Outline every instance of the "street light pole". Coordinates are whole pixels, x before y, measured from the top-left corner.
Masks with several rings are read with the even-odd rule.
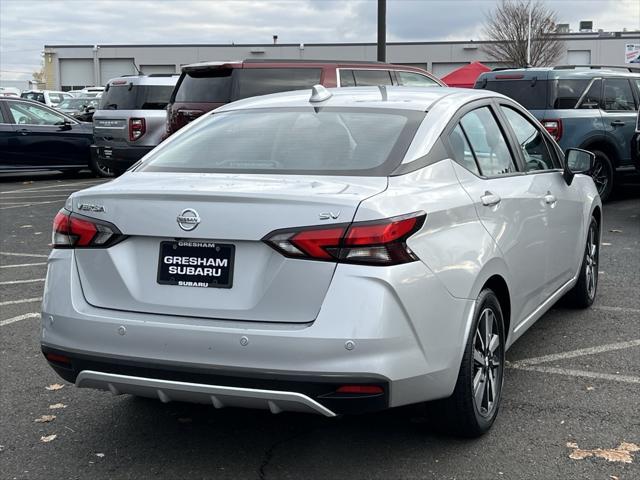
[[[386,62],[386,0],[378,0],[377,21],[378,19],[377,28],[377,60],[381,62]]]

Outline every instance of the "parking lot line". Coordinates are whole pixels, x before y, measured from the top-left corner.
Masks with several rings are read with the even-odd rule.
[[[16,264],[8,265],[0,265],[0,269],[7,268],[29,267],[32,266],[39,266],[46,265],[46,262],[40,262],[38,263]]]
[[[18,284],[29,283],[42,282],[46,280],[43,278],[39,278],[37,279],[18,280],[12,281],[8,281],[0,282],[0,285],[5,285]]]
[[[35,257],[42,258],[48,258],[48,255],[40,254],[21,253],[11,252],[0,251],[0,255],[13,256]]]
[[[625,307],[600,306],[599,306],[598,306],[591,307],[596,310],[613,312],[626,313],[640,313],[640,309],[631,308]]]
[[[640,377],[615,374],[610,374],[604,373],[570,369],[566,369],[554,367],[536,366],[524,366],[526,365],[514,366],[513,364],[508,367],[515,369],[543,373],[559,374],[567,376],[589,378],[628,383],[640,384]]]
[[[104,183],[104,180],[94,180],[90,181],[86,181],[67,184],[54,184],[37,187],[31,187],[23,189],[4,191],[0,192],[0,194],[4,194],[15,193],[36,191],[41,190],[54,189],[65,187],[69,187],[73,188],[79,185],[83,185]]]
[[[3,207],[0,207],[0,210],[4,210],[8,209],[26,207],[35,205],[46,204],[55,203],[59,203],[62,201],[60,200],[53,200],[51,201],[34,202],[26,203],[22,203],[22,204]]]
[[[579,349],[571,351],[531,358],[521,360],[510,363],[510,368],[522,368],[549,362],[573,358],[589,355],[619,350],[640,346],[640,339],[636,339],[628,341],[592,347]]]
[[[42,300],[42,297],[33,297],[31,298],[22,299],[16,300],[12,300],[8,301],[0,302],[0,306],[11,305],[27,303],[32,303],[37,302]]]
[[[28,313],[16,316],[5,320],[1,320],[0,323],[0,327],[3,326],[23,320],[33,318],[40,317],[40,313],[32,312],[33,313]]]

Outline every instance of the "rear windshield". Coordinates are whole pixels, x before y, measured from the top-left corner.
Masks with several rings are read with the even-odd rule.
[[[511,98],[529,110],[543,110],[547,108],[547,81],[541,81],[529,79],[527,80],[488,80],[483,88],[500,93]]]
[[[497,92],[512,98],[529,110],[560,109],[573,109],[589,84],[591,79],[568,79],[540,80],[525,79],[521,80],[488,80],[484,88],[480,82],[480,87]]]
[[[110,85],[108,89],[102,94],[100,105],[100,109],[107,110],[111,109],[116,110],[161,110],[166,108],[173,90],[174,86],[154,85],[137,85],[125,84],[123,85]]]
[[[175,102],[194,103],[224,103],[250,97],[293,90],[308,89],[321,82],[321,69],[313,68],[256,68],[254,69],[220,69],[204,71],[190,71],[184,73],[175,96]]]
[[[44,93],[40,92],[25,92],[21,94],[21,98],[27,99],[44,103],[45,102]]]
[[[306,107],[293,109],[260,109],[220,113],[209,116],[153,153],[140,167],[140,171],[156,171],[230,173],[262,173],[388,176],[400,163],[425,112],[397,110],[353,108],[323,108],[318,111]]]

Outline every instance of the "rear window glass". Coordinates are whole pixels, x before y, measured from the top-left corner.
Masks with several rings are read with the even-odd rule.
[[[101,98],[100,109],[112,110],[161,110],[166,108],[173,90],[174,86],[154,85],[134,85],[126,84],[124,85],[110,85]]]
[[[40,92],[25,92],[21,94],[21,98],[27,99],[40,102],[43,103],[45,102],[44,93]]]
[[[500,93],[511,98],[529,110],[543,110],[547,108],[547,81],[527,79],[528,80],[488,80],[483,88]]]
[[[226,103],[230,102],[231,92],[231,81],[232,69],[214,69],[216,70],[194,71],[186,72],[182,75],[175,98],[175,102],[195,103],[199,102]]]
[[[293,109],[263,109],[218,113],[207,118],[153,153],[139,168],[143,171],[208,172],[227,173],[261,173],[382,176],[390,174],[400,163],[424,115],[420,112],[398,110],[324,107],[319,111],[305,107]]]
[[[250,97],[293,90],[308,89],[321,82],[321,69],[311,68],[253,68],[251,69],[235,69],[233,76],[233,99],[235,100]]]

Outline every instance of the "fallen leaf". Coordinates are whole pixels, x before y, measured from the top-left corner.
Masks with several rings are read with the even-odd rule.
[[[53,435],[43,436],[40,438],[41,442],[46,443],[53,441],[57,436],[56,434],[51,434]]]
[[[623,233],[623,231],[618,229],[611,229],[610,232],[613,233]]]
[[[49,405],[48,409],[63,409],[67,407],[68,406],[62,403],[55,403],[57,404],[53,404]]]
[[[586,389],[588,391],[592,391],[596,388],[592,386],[587,386]]]
[[[613,480],[619,480],[619,477],[612,475],[610,475],[610,479]]]
[[[64,385],[56,383],[57,384],[52,384],[46,387],[45,386],[46,390],[51,391],[55,391],[64,388]]]
[[[590,457],[597,457],[605,459],[610,462],[615,462],[632,463],[633,459],[632,452],[640,451],[640,446],[632,443],[623,442],[617,447],[613,449],[605,449],[599,448],[590,450],[580,449],[577,444],[571,442],[566,444],[568,448],[572,448],[573,450],[568,457],[575,460],[581,460]]]
[[[105,457],[105,454],[103,453],[96,453],[95,456],[101,458]]]
[[[54,415],[42,415],[41,417],[34,420],[34,422],[39,423],[48,423],[54,420],[57,417]]]

